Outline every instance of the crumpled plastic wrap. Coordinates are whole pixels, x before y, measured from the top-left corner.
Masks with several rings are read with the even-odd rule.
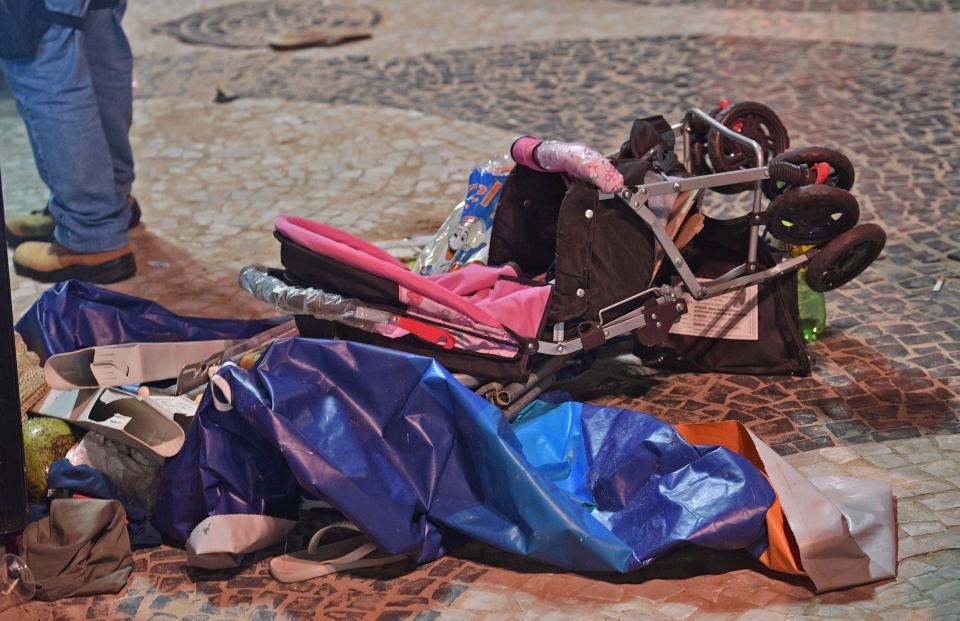
[[[302,315],[309,315],[321,320],[334,321],[370,332],[382,333],[392,330],[395,317],[392,313],[371,308],[359,300],[345,297],[314,288],[289,285],[268,273],[268,268],[260,265],[248,265],[241,270],[239,278],[240,286],[259,300],[266,302],[281,312]]]
[[[437,274],[455,271],[471,263],[487,264],[489,246],[495,214],[505,182],[513,166],[513,161],[508,154],[489,160],[471,171],[465,199],[457,204],[435,235],[424,247],[412,268],[414,272],[424,275]]]
[[[115,485],[118,491],[149,511],[154,506],[163,474],[164,458],[146,453],[110,440],[95,432],[90,431],[85,434],[82,440],[67,452],[66,458],[73,466],[86,465],[101,473]]]
[[[542,141],[529,136],[523,136],[514,142],[511,153],[517,163],[542,172],[561,172],[571,177],[588,181],[604,192],[613,192],[623,187],[624,183],[623,177],[610,160],[598,152],[582,144],[557,141]]]

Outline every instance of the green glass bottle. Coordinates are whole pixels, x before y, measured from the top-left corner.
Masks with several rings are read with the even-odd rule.
[[[826,312],[825,297],[823,293],[814,291],[808,286],[805,277],[807,268],[803,267],[798,270],[797,284],[800,331],[805,342],[811,342],[817,340],[823,333],[826,327]],[[814,246],[791,246],[790,255],[796,257]]]

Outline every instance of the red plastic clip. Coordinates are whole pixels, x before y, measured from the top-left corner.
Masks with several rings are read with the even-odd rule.
[[[418,321],[405,317],[396,317],[396,324],[397,326],[424,340],[447,350],[452,349],[456,343],[454,336],[449,332],[443,329]]]
[[[813,165],[812,168],[817,171],[817,176],[815,184],[823,184],[829,176],[831,166],[825,162],[820,162]]]

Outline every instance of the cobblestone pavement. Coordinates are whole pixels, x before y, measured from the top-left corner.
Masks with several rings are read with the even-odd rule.
[[[416,568],[403,565],[281,586],[269,577],[267,556],[280,550],[269,551],[240,571],[227,575],[186,570],[184,552],[168,548],[135,554],[135,572],[124,594],[63,600],[56,606],[32,603],[22,608],[19,615],[0,613],[0,619],[177,619],[377,619],[454,620],[497,619],[741,619],[829,618],[878,620],[955,618],[960,589],[960,434],[822,449],[787,457],[806,476],[843,475],[887,480],[893,485],[898,501],[900,567],[898,580],[818,595],[805,580],[773,574],[749,556],[689,548],[678,550],[644,569],[627,575],[582,575],[565,573],[479,545],[470,545],[451,556]],[[306,527],[291,535],[290,547],[302,546],[310,534]]]
[[[822,144],[843,149],[857,166],[856,193],[865,219],[882,223],[890,237],[883,257],[855,282],[827,295],[830,331],[811,347],[816,370],[806,378],[651,373],[624,351],[610,350],[591,373],[568,387],[579,399],[634,407],[673,422],[738,419],[809,475],[837,473],[890,480],[899,499],[901,565],[897,581],[815,596],[806,582],[772,574],[745,556],[679,550],[645,570],[626,576],[583,576],[552,571],[477,545],[419,569],[405,566],[281,587],[269,578],[264,558],[231,575],[187,572],[182,552],[165,547],[136,555],[137,570],[125,593],[30,606],[0,619],[144,618],[341,619],[793,618],[920,619],[960,617],[960,231],[956,179],[960,161],[960,117],[954,105],[960,90],[960,16],[956,0],[655,0],[526,2],[443,0],[364,2],[144,0],[130,4],[126,23],[137,58],[134,145],[139,174],[134,190],[144,208],[144,224],[132,232],[141,274],[115,289],[157,300],[183,314],[253,317],[269,313],[235,287],[236,272],[245,262],[278,263],[277,245],[269,233],[274,216],[286,213],[316,218],[372,240],[431,233],[463,193],[469,167],[502,152],[519,132],[578,140],[608,151],[621,142],[632,118],[657,112],[676,119],[688,105],[711,106],[722,97],[765,101],[785,120],[793,145]],[[8,214],[37,209],[44,199],[26,137],[9,96],[0,92],[0,163]],[[345,46],[274,54],[263,42],[292,26],[349,25],[370,28],[374,38]],[[14,276],[14,309],[23,312],[44,288]],[[743,203],[711,195],[708,209],[737,214]],[[217,88],[240,98],[226,104],[212,103]],[[310,532],[306,524],[289,541],[296,548]]]
[[[666,6],[683,5],[729,9],[760,9],[789,11],[842,12],[883,11],[888,12],[936,12],[960,10],[960,3],[956,0],[619,0],[641,5]]]

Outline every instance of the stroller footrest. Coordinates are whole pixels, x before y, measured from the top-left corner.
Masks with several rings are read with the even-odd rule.
[[[687,304],[682,300],[672,296],[659,298],[648,302],[641,307],[603,325],[592,322],[583,322],[578,325],[578,337],[564,342],[538,341],[536,351],[540,353],[553,356],[567,355],[597,347],[607,341],[633,331],[638,341],[647,346],[653,346],[665,342],[670,329],[683,314],[687,312]]]
[[[647,318],[647,322],[641,327],[636,329],[634,333],[638,341],[645,346],[655,346],[666,341],[670,329],[686,311],[686,304],[681,300],[668,300],[662,299],[658,301],[653,301],[644,305],[644,314]]]

